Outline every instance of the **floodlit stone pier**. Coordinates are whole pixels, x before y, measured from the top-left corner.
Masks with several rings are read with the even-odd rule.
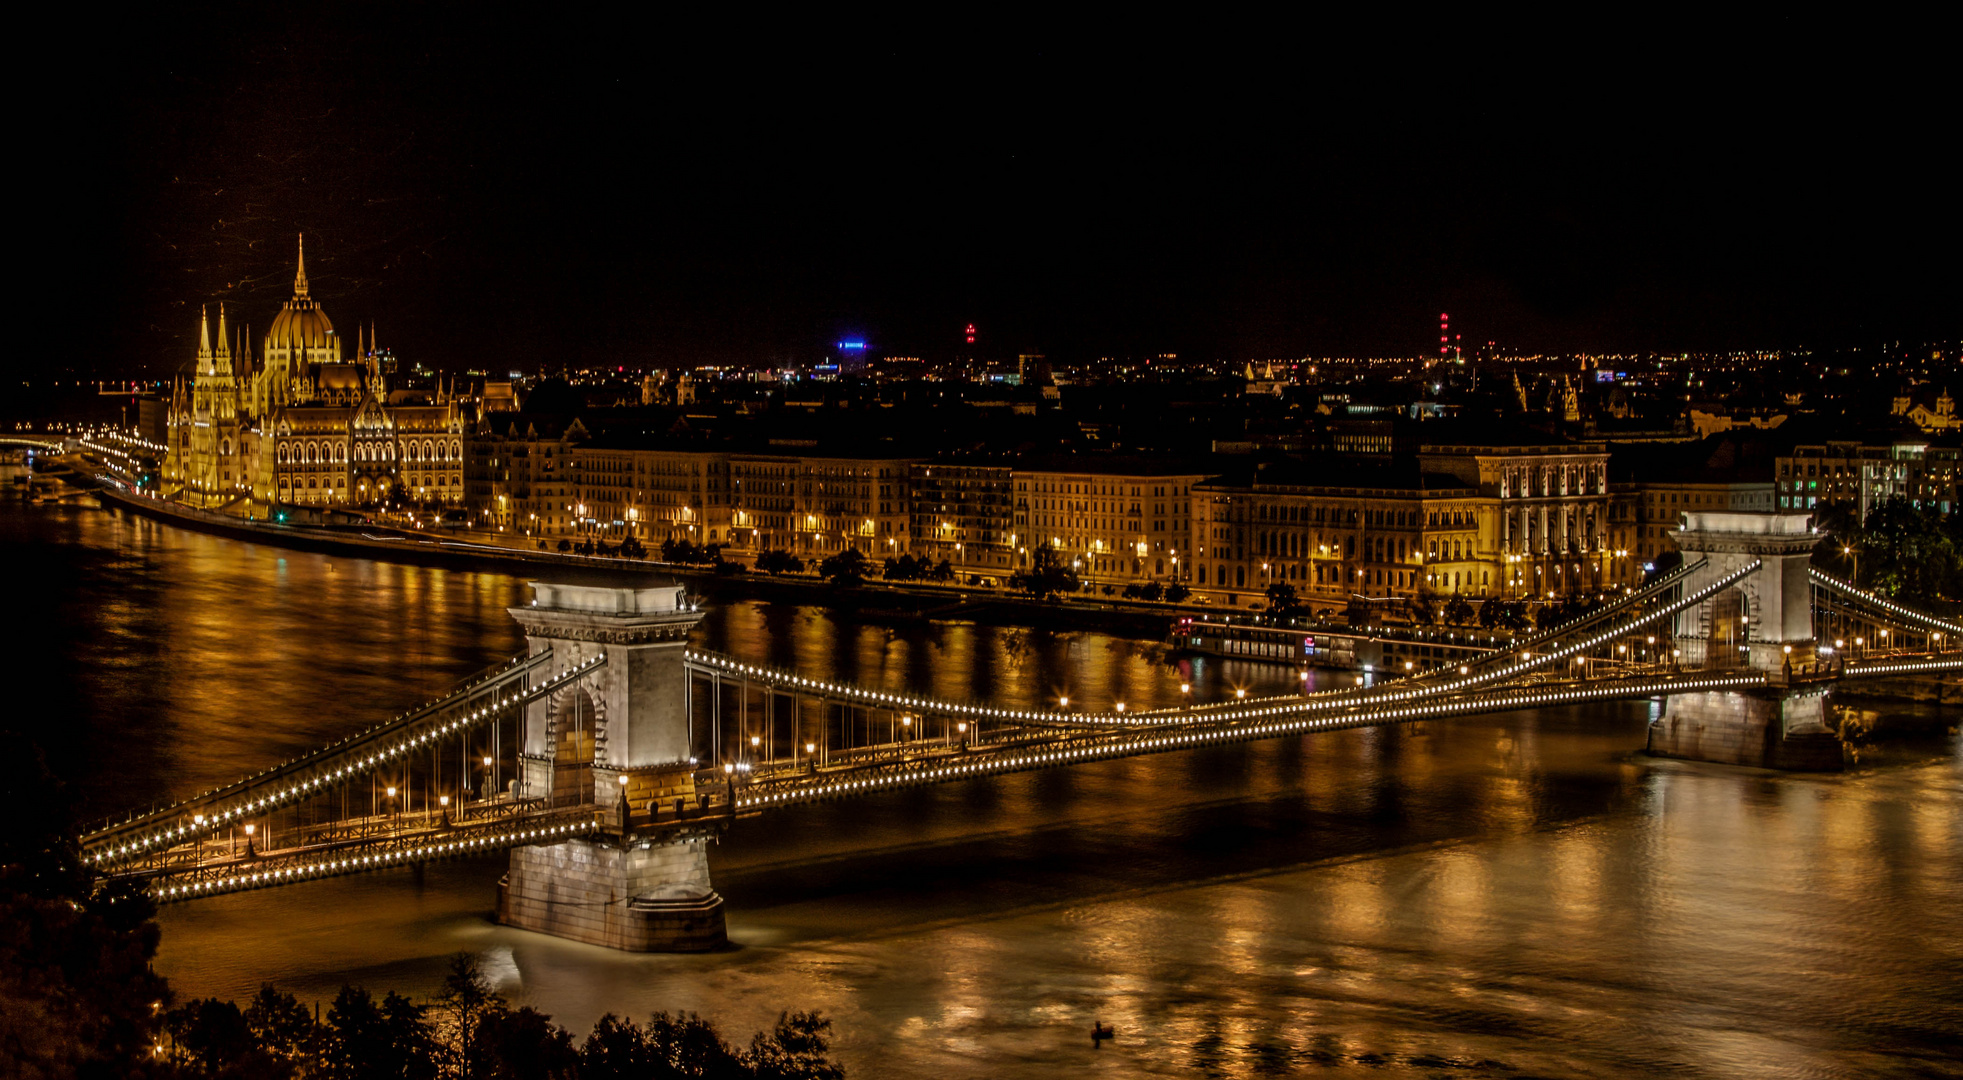
[[[705,815],[694,787],[682,654],[688,632],[700,619],[678,586],[631,589],[536,583],[534,604],[509,610],[525,629],[530,654],[550,652],[554,659],[535,676],[538,682],[600,656],[604,666],[527,708],[517,796],[550,801],[552,806],[591,807],[610,822],[607,835],[515,849],[499,891],[498,916],[503,924],[629,951],[706,951],[726,944],[723,901],[710,884],[706,850],[720,824]]]
[[[1676,614],[1674,638],[1684,667],[1756,669],[1767,674],[1767,688],[1672,695],[1647,735],[1650,755],[1799,771],[1836,771],[1844,768],[1845,752],[1841,738],[1825,724],[1832,658],[1821,656],[1816,647],[1808,563],[1819,537],[1807,513],[1687,513],[1674,535],[1686,561],[1702,557],[1707,561],[1683,585],[1694,592],[1759,560],[1761,569],[1703,603]]]

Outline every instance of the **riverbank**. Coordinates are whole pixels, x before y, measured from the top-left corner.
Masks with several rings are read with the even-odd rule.
[[[1164,639],[1174,619],[1188,610],[1176,605],[1118,601],[1040,600],[992,591],[940,584],[868,582],[844,589],[816,577],[766,575],[754,573],[725,575],[697,565],[521,549],[477,542],[441,534],[424,535],[386,527],[324,526],[247,520],[101,487],[94,492],[103,506],[206,534],[296,550],[361,557],[422,566],[544,576],[565,575],[626,581],[658,574],[674,578],[711,600],[755,599],[821,605],[848,610],[866,620],[890,622],[957,620],[1058,629],[1096,630],[1131,637]]]

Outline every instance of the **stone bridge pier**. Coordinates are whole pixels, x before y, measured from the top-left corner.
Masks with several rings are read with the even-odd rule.
[[[1685,593],[1693,593],[1759,560],[1759,570],[1704,602],[1676,614],[1673,631],[1682,667],[1756,670],[1765,673],[1769,685],[1761,689],[1670,695],[1663,715],[1649,726],[1648,753],[1660,756],[1792,770],[1833,771],[1844,767],[1844,750],[1839,736],[1824,724],[1831,680],[1796,676],[1817,660],[1808,560],[1819,538],[1807,513],[1702,512],[1685,514],[1673,535],[1686,562],[1707,561],[1684,582]]]
[[[530,655],[552,655],[531,677],[541,683],[598,655],[606,663],[527,707],[514,792],[519,798],[544,800],[554,807],[589,807],[622,824],[616,835],[514,849],[499,895],[498,918],[508,925],[630,951],[702,951],[726,943],[723,901],[710,885],[706,851],[714,826],[627,829],[631,806],[657,818],[659,808],[694,800],[683,653],[688,633],[702,616],[688,607],[681,586],[615,588],[533,582],[533,604],[508,610],[525,630]]]

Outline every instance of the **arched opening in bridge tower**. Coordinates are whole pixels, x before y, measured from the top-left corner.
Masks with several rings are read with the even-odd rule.
[[[553,715],[554,769],[551,799],[554,806],[580,805],[592,802],[594,797],[594,762],[598,717],[594,702],[584,689],[576,687],[560,699]]]
[[[1744,594],[1737,587],[1729,587],[1711,601],[1709,628],[1706,649],[1706,667],[1728,669],[1746,666],[1747,658],[1743,649],[1747,640],[1747,612]]]

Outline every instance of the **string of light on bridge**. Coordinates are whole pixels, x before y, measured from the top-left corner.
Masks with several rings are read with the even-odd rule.
[[[198,814],[190,824],[179,823],[142,838],[91,853],[90,861],[100,864],[141,854],[162,845],[167,846],[293,802],[366,770],[395,760],[412,751],[426,747],[436,739],[462,731],[509,708],[515,701],[532,699],[587,674],[605,662],[605,655],[600,653],[531,688],[522,695],[473,710],[430,731],[409,735],[400,743],[370,752],[367,756],[331,772],[309,777],[272,793],[206,815]],[[303,763],[338,752],[333,747],[296,761]]]
[[[683,661],[770,680],[815,693],[858,700],[867,704],[1065,726],[1108,727],[1137,727],[1160,724],[1173,710],[1079,714],[997,708],[873,690],[856,685],[812,679],[782,670],[747,664],[716,654],[686,650]],[[1286,711],[1334,709],[1354,705],[1359,698],[1378,700],[1409,700],[1455,693],[1524,674],[1592,649],[1701,602],[1759,569],[1762,563],[1758,559],[1692,594],[1598,635],[1551,652],[1526,656],[1519,662],[1443,684],[1405,688],[1341,692],[1347,696],[1309,701],[1296,697],[1287,698],[1289,705],[1277,707]],[[1216,716],[1219,710],[1245,705],[1242,701],[1195,706],[1190,712]]]
[[[1238,741],[1388,723],[1401,723],[1475,711],[1481,712],[1656,694],[1752,688],[1766,684],[1762,674],[1685,679],[1671,678],[1640,683],[1557,691],[1520,692],[1495,698],[1382,708],[1347,716],[1272,721],[1267,718],[1290,710],[1279,708],[1237,710],[1215,720],[1268,720],[1255,726],[1197,732],[1173,732],[1107,744],[1005,754],[988,759],[945,765],[922,765],[905,773],[842,779],[737,798],[738,809],[769,809],[817,799],[1032,768],[1179,749],[1210,743]]]
[[[602,827],[596,819],[551,826],[541,826],[432,843],[375,854],[324,860],[293,867],[280,867],[156,888],[152,894],[161,901],[178,900],[377,869],[521,845],[536,841],[546,842],[590,834]]]
[[[1880,608],[1914,623],[1920,623],[1949,633],[1954,636],[1963,635],[1963,624],[1951,623],[1922,612],[1898,604],[1826,574],[1816,568],[1808,567],[1809,574],[1815,583]]]

